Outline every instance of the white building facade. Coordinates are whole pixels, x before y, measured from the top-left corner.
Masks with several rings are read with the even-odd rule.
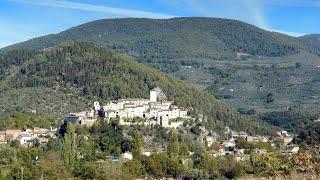
[[[149,99],[123,99],[116,101],[111,101],[106,104],[103,108],[105,112],[106,118],[109,121],[114,118],[118,118],[121,125],[127,125],[141,123],[146,125],[153,124],[158,124],[164,127],[169,127],[176,128],[183,124],[183,119],[187,119],[191,117],[188,116],[188,111],[180,108],[174,105],[173,106],[173,101],[165,101],[157,102],[157,91],[151,90]],[[137,122],[132,119],[141,119],[142,121]],[[96,102],[94,106],[100,106]]]

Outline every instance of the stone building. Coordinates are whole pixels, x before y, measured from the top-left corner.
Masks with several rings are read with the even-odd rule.
[[[176,128],[181,125],[182,125],[183,121],[182,119],[186,119],[189,118],[187,110],[180,108],[173,104],[173,101],[157,101],[157,91],[151,90],[149,99],[122,99],[115,101],[111,101],[106,104],[103,108],[106,114],[106,119],[109,121],[114,118],[118,118],[121,125],[128,125],[132,124],[137,123],[131,120],[137,118],[143,119],[145,121],[138,123],[150,124],[158,124],[164,127],[171,127]]]

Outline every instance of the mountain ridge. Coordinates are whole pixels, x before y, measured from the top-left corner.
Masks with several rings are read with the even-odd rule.
[[[254,55],[261,56],[280,56],[296,54],[301,50],[309,50],[299,38],[292,37],[276,32],[270,32],[240,21],[228,19],[216,18],[190,17],[180,17],[182,18],[162,19],[130,18],[107,19],[98,20],[90,22],[68,29],[59,33],[36,38],[4,48],[3,50],[25,47],[38,50],[56,45],[66,41],[87,41],[96,43],[119,52],[123,52],[145,61],[155,59],[173,59],[187,57],[194,57],[218,59],[234,58],[236,52],[243,52]],[[318,52],[317,48],[310,50]]]
[[[303,37],[292,37],[275,32],[269,32],[249,24],[234,20],[217,18],[209,18],[193,17],[195,18],[151,19],[145,19],[129,18],[97,20],[71,28],[60,33],[37,38],[2,49],[4,51],[16,50],[16,55],[11,55],[8,59],[18,66],[20,61],[27,59],[24,53],[19,56],[19,47],[26,50],[30,49],[35,53],[48,50],[62,43],[73,41],[84,41],[97,44],[114,52],[119,53],[141,63],[150,65],[203,88],[207,88],[219,99],[239,109],[239,112],[254,112],[253,116],[274,111],[285,111],[289,108],[304,109],[319,112],[316,108],[319,103],[317,99],[318,95],[319,79],[317,75],[319,68],[319,48],[313,45]],[[0,67],[1,77],[7,66]],[[29,89],[25,92],[30,94]]]
[[[299,37],[299,38],[304,40],[312,46],[318,48],[320,48],[320,34],[310,34],[303,36]]]

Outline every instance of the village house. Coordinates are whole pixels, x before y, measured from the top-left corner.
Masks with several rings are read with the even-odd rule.
[[[228,149],[222,148],[221,147],[218,151],[214,150],[211,150],[207,151],[208,154],[213,157],[224,156],[228,155],[232,155],[236,161],[249,161],[250,159],[250,155],[248,154],[246,154],[246,149],[234,149],[233,151]]]
[[[292,142],[293,138],[293,135],[290,134],[286,131],[280,131],[278,132],[277,133],[278,137],[283,141],[284,145],[285,146]]]
[[[125,160],[126,161],[134,159],[133,158],[133,157],[132,153],[128,152],[124,152],[126,153],[121,154],[121,158]]]
[[[11,141],[15,140],[19,137],[22,132],[21,130],[9,129],[11,130],[8,130],[0,131],[0,146],[2,146],[8,143],[7,142],[7,141]]]
[[[248,142],[253,143],[264,142],[268,142],[270,141],[270,137],[266,136],[258,136],[260,135],[255,136],[249,135],[245,132],[239,132],[231,130],[229,127],[226,127],[225,133],[231,134],[231,136],[233,139],[242,138],[246,140]]]
[[[247,142],[255,143],[262,142],[268,142],[269,141],[269,137],[263,136],[248,136],[245,138]]]
[[[70,115],[65,118],[67,121],[72,123],[73,124],[78,124],[88,126],[92,126],[96,121],[98,117],[97,112],[98,109],[100,109],[100,106],[98,102],[95,102],[93,107],[90,112],[85,111],[76,113],[70,113]],[[97,107],[97,111],[96,109]]]
[[[4,131],[5,137],[5,139],[10,141],[14,140],[18,139],[17,138],[22,132],[21,130],[11,129],[7,130]]]
[[[26,147],[32,147],[34,144],[35,138],[32,137],[32,135],[25,133],[20,135],[17,137],[17,139],[18,141],[21,146]]]
[[[14,140],[18,141],[21,146],[28,147],[33,146],[33,145],[36,141],[41,144],[47,144],[48,142],[47,136],[48,137],[55,138],[56,136],[57,128],[53,129],[51,126],[49,129],[35,127],[34,129],[27,129],[24,131],[19,130],[15,129],[0,131],[0,145],[2,144],[6,144],[8,140],[9,141],[14,141]]]
[[[234,149],[234,154],[245,154],[245,151],[247,150],[243,149]]]
[[[231,150],[222,148],[220,150],[219,148],[218,155],[219,156],[224,156],[228,155],[232,155],[235,153]]]
[[[0,131],[0,147],[6,144],[7,142],[5,136],[6,138],[5,131]]]
[[[231,134],[232,138],[236,138],[234,139],[239,138],[247,139],[245,138],[248,136],[247,133],[243,132],[241,132],[231,131]]]
[[[213,143],[217,141],[217,138],[212,136],[206,136],[205,139],[207,146],[207,147],[211,147],[213,144]]]
[[[57,137],[56,136],[57,128],[54,128],[50,127],[49,129],[45,128],[42,128],[36,127],[32,129],[27,129],[23,132],[29,134],[34,138],[38,138],[42,137],[49,136],[53,138]]]
[[[231,148],[232,149],[236,146],[235,139],[231,138],[233,139],[228,140],[224,140],[220,141],[220,145],[224,148],[226,149],[230,149]]]
[[[299,146],[295,144],[289,144],[291,145],[287,145],[283,148],[282,153],[287,155],[290,154],[297,154],[299,151]]]

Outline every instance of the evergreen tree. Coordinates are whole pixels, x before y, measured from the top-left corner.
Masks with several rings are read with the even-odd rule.
[[[64,137],[65,133],[67,132],[68,122],[69,121],[64,121],[64,123],[60,126],[59,131],[59,135],[63,137]]]
[[[136,131],[134,134],[134,142],[133,153],[134,157],[137,157],[141,155],[142,154],[141,152],[142,150],[143,138],[142,134],[140,132]]]
[[[75,129],[72,124],[68,123],[67,130],[67,131],[64,137],[63,138],[62,153],[62,157],[66,166],[69,167],[70,170],[73,170],[76,164],[77,152],[76,147],[77,149],[76,138]]]
[[[167,151],[170,157],[177,157],[179,154],[179,144],[178,135],[174,132],[172,132],[167,147]]]

